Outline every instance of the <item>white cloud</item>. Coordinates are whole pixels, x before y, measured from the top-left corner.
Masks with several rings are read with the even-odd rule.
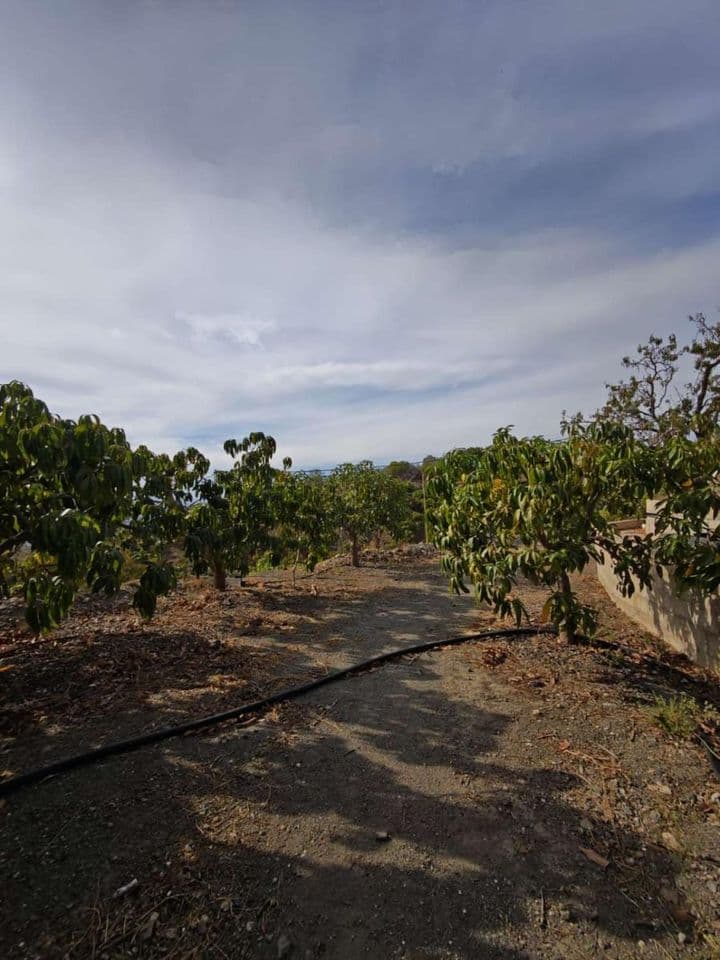
[[[284,18],[246,12],[240,20],[218,8],[199,16],[155,3],[110,23],[93,6],[71,5],[83,15],[29,17],[21,4],[9,18],[0,76],[0,376],[26,379],[55,408],[69,417],[90,410],[127,429],[133,440],[169,450],[191,442],[217,452],[224,437],[267,428],[299,464],[423,454],[486,439],[501,423],[554,434],[561,409],[596,406],[605,380],[619,374],[617,359],[652,332],[675,330],[689,311],[716,307],[719,241],[688,231],[667,247],[634,239],[646,229],[641,209],[629,230],[579,211],[570,229],[557,220],[544,181],[527,201],[535,215],[513,220],[503,205],[467,230],[422,223],[435,172],[461,184],[470,170],[479,192],[511,204],[526,175],[582,158],[610,164],[599,202],[621,213],[641,196],[653,203],[690,199],[717,183],[709,155],[676,145],[718,117],[706,55],[714,46],[702,30],[691,37],[700,52],[674,91],[665,86],[664,46],[674,37],[688,39],[704,4],[643,4],[596,8],[564,2],[521,9],[500,2],[471,17],[463,5],[439,18],[436,5],[420,5],[411,23],[392,3],[382,14],[383,30],[355,13],[313,16],[293,6]],[[637,71],[604,62],[613,47],[651,51]],[[643,138],[677,135],[671,156],[637,153]],[[633,160],[615,167],[606,157],[631,145]],[[620,68],[628,70],[623,88],[607,93]]]
[[[216,341],[258,347],[262,346],[262,334],[274,328],[274,321],[246,317],[235,314],[186,314],[179,312],[174,319],[189,332],[191,340],[197,343]],[[173,335],[168,331],[168,337]]]

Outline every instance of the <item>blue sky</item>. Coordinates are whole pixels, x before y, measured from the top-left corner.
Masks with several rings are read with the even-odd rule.
[[[0,379],[25,379],[58,413],[96,412],[108,422],[125,426],[132,440],[170,451],[193,441],[216,457],[224,438],[260,428],[275,433],[280,451],[306,466],[370,457],[380,462],[484,442],[500,424],[556,436],[561,410],[594,409],[603,399],[603,382],[619,376],[619,359],[652,332],[684,331],[688,312],[717,310],[720,239],[720,7],[716,1],[605,3],[551,0],[381,3],[104,2],[0,2]]]

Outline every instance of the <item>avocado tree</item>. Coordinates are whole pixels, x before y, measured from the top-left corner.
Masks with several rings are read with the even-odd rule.
[[[152,615],[158,594],[167,593],[174,583],[174,570],[159,557],[157,549],[167,530],[165,515],[168,502],[179,505],[162,464],[147,448],[133,451],[122,430],[108,428],[94,416],[81,416],[76,422],[53,415],[25,384],[13,382],[0,386],[0,590],[17,589],[25,596],[27,621],[36,634],[53,628],[64,618],[83,583],[93,591],[115,592],[121,584],[124,559],[128,550],[138,550],[145,567],[132,601],[142,616]]]
[[[355,464],[346,463],[337,467],[327,480],[338,528],[350,541],[352,566],[360,566],[360,548],[379,532],[385,531],[398,538],[404,535],[411,520],[410,498],[406,484],[387,474],[377,470],[369,460]]]
[[[671,570],[674,581],[681,591],[691,588],[703,595],[713,594],[720,586],[720,431],[716,430],[694,441],[686,437],[674,437],[666,444],[658,458],[658,478],[652,519],[653,559],[659,572],[663,568]]]
[[[650,539],[638,534],[618,535],[611,521],[624,507],[651,493],[656,484],[654,452],[619,425],[575,426],[566,439],[558,444],[540,437],[517,438],[507,429],[497,431],[489,448],[449,455],[435,468],[430,482],[434,538],[442,553],[442,563],[454,590],[468,592],[468,582],[475,587],[478,597],[503,615],[513,614],[518,624],[528,612],[515,592],[519,577],[549,588],[542,615],[571,639],[578,631],[591,632],[595,627],[594,611],[580,602],[572,589],[569,575],[583,570],[590,561],[609,558],[624,592],[631,595],[637,583],[647,587],[653,566]]]
[[[320,475],[300,472],[294,473],[287,469],[276,475],[273,492],[274,538],[275,553],[278,558],[288,558],[292,563],[294,585],[297,565],[301,563],[311,572],[320,560],[328,556],[337,540],[337,523],[328,484]]]
[[[394,478],[420,485],[422,481],[422,468],[417,464],[404,460],[392,461],[384,468],[384,472]]]
[[[185,551],[196,576],[211,571],[217,590],[225,590],[227,573],[236,573],[242,579],[250,570],[254,557],[269,545],[273,523],[272,488],[276,471],[270,464],[276,450],[275,440],[261,432],[254,432],[240,441],[229,439],[224,443],[224,450],[235,461],[230,469],[217,471],[209,477],[209,462],[203,475],[195,478],[193,493],[197,501],[187,510]]]
[[[165,454],[156,455],[143,446],[134,453],[134,462],[142,468],[137,472],[140,480],[135,486],[130,514],[120,528],[117,541],[124,553],[146,567],[139,580],[133,603],[143,616],[149,617],[154,613],[158,594],[165,591],[157,588],[165,577],[171,587],[176,581],[175,569],[167,557],[170,546],[177,543],[185,533],[187,513],[198,481],[207,473],[209,462],[195,447],[180,451],[171,457]]]
[[[673,438],[692,437],[697,440],[709,438],[720,425],[720,322],[710,322],[702,312],[688,317],[695,329],[691,342],[681,343],[675,333],[665,338],[653,334],[645,344],[638,345],[635,355],[623,357],[622,364],[629,373],[628,379],[606,385],[608,391],[606,403],[595,415],[594,420],[627,425],[636,436],[651,445],[660,446]],[[686,380],[683,372],[690,364],[693,374]],[[569,422],[582,422],[582,414],[577,414]]]
[[[422,505],[422,490],[415,487],[412,482],[392,476],[382,470],[377,477],[376,529],[375,534],[378,538],[384,531],[395,541],[405,540],[413,534],[416,517],[414,511],[413,494],[418,493],[417,505]]]

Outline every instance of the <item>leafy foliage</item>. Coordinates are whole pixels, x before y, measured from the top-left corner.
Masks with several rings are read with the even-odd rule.
[[[384,531],[396,538],[403,537],[411,520],[410,498],[407,484],[384,472],[376,470],[370,461],[363,461],[357,464],[343,464],[336,468],[327,481],[338,529],[350,540],[353,566],[359,566],[360,548],[374,536]]]
[[[694,588],[704,594],[713,593],[720,585],[720,486],[720,430],[694,442],[685,437],[674,438],[665,447],[658,458],[658,476],[657,487],[660,494],[654,519],[653,554],[658,569],[665,567],[672,569],[675,581],[681,589]]]
[[[276,476],[273,492],[273,504],[275,523],[275,556],[292,559],[294,572],[298,563],[302,563],[311,572],[320,560],[329,555],[337,539],[336,517],[328,483],[321,476],[307,473],[292,473],[287,469]]]
[[[194,479],[193,492],[198,500],[187,510],[185,551],[196,576],[212,570],[217,589],[225,590],[227,573],[237,573],[242,578],[250,571],[253,558],[270,545],[273,522],[272,487],[276,471],[270,464],[276,449],[275,439],[255,431],[241,441],[230,439],[224,445],[225,452],[235,460],[230,470],[217,470],[212,477],[206,475],[210,464]]]
[[[396,479],[405,481],[416,484],[420,484],[422,480],[422,467],[405,460],[392,461],[384,468],[384,472]]]
[[[652,444],[661,444],[674,437],[693,436],[697,439],[706,438],[717,429],[720,418],[720,323],[710,323],[701,312],[689,318],[695,327],[695,335],[689,344],[680,346],[675,333],[666,338],[651,336],[647,344],[637,346],[637,357],[623,357],[623,366],[631,372],[629,379],[607,386],[608,396],[605,406],[595,415],[600,421],[625,423],[640,439]],[[694,378],[681,386],[677,380],[684,356],[692,360]]]
[[[27,622],[36,633],[51,629],[63,619],[84,582],[92,591],[115,592],[120,586],[124,554],[121,547],[142,555],[145,568],[133,602],[143,615],[152,614],[158,595],[172,588],[173,574],[156,550],[167,534],[168,503],[177,504],[164,461],[143,448],[133,452],[122,430],[108,428],[93,416],[84,416],[75,421],[58,418],[22,383],[13,382],[0,386],[0,586],[5,592],[18,585],[25,597]]]
[[[583,570],[592,559],[602,563],[605,550],[627,594],[635,589],[633,576],[643,585],[649,582],[652,560],[648,540],[638,535],[617,536],[610,519],[618,509],[654,489],[653,456],[626,428],[597,423],[586,428],[575,426],[566,440],[558,444],[539,437],[517,439],[508,429],[499,430],[487,449],[451,453],[434,470],[430,482],[434,539],[443,552],[442,563],[454,590],[468,592],[467,581],[474,585],[480,599],[503,615],[512,614],[518,622],[528,613],[513,591],[520,576],[550,588],[543,615],[571,636],[578,630],[591,631],[596,626],[593,611],[580,603],[570,586],[569,574]]]
[[[685,739],[691,736],[696,730],[702,714],[702,709],[694,699],[686,694],[682,694],[668,698],[655,695],[653,705],[648,708],[649,715],[658,726],[670,735]]]

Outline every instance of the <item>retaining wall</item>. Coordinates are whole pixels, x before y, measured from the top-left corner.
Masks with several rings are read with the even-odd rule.
[[[654,575],[652,591],[636,589],[632,597],[624,597],[619,591],[616,578],[607,559],[605,564],[597,564],[597,578],[619,609],[645,629],[664,640],[668,645],[687,656],[702,666],[720,671],[720,593],[709,597],[699,596],[694,590],[679,594],[670,574],[665,571],[662,577]]]

